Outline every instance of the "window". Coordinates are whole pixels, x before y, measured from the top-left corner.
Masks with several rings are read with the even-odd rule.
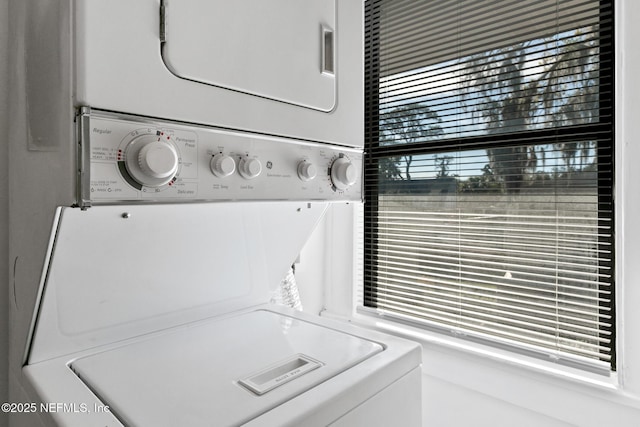
[[[615,330],[613,188],[613,2],[594,0],[495,1],[475,0],[454,1],[368,0],[366,4],[365,152],[364,263],[363,307],[368,311],[425,327],[603,373],[615,370]]]

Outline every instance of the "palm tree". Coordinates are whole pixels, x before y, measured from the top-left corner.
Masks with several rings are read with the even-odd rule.
[[[560,45],[557,37],[518,43],[513,45],[476,54],[461,61],[466,65],[461,69],[462,91],[467,111],[481,111],[476,118],[484,122],[488,133],[493,134],[589,123],[597,120],[599,104],[598,89],[599,70],[595,63],[598,59],[597,32],[590,29],[585,32],[576,30],[573,36],[564,38]],[[543,147],[518,146],[487,149],[492,170],[502,179],[506,193],[518,193],[527,175],[534,172],[537,165],[536,148],[541,155],[543,167],[546,159]],[[591,142],[566,142],[553,145],[562,153],[563,162],[568,175],[575,167],[576,156],[580,156],[581,168],[592,146]],[[557,45],[556,55],[550,58],[536,59],[532,52],[541,48],[547,53]],[[532,68],[541,68],[536,74]],[[479,105],[478,99],[483,99],[483,104]]]

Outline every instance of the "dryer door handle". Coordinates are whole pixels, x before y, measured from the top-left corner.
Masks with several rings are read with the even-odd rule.
[[[323,73],[330,74],[335,74],[335,66],[334,61],[335,48],[334,31],[327,27],[323,26],[322,29],[321,45],[322,59],[322,64],[321,68]]]

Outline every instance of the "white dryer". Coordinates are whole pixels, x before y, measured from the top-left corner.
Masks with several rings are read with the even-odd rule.
[[[44,148],[56,142],[57,132],[64,132],[71,110],[83,106],[105,110],[347,145],[363,147],[363,0],[136,0],[62,0],[56,1],[34,0],[29,2],[18,2],[12,7],[18,15],[24,14],[24,46],[28,52],[25,90],[32,118],[29,123],[34,147]]]

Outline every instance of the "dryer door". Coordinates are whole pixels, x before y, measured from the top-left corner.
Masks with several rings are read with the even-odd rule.
[[[329,111],[334,108],[336,96],[335,32],[336,24],[336,0],[181,0],[174,2],[163,1],[162,54],[165,64],[177,77],[322,111]]]

